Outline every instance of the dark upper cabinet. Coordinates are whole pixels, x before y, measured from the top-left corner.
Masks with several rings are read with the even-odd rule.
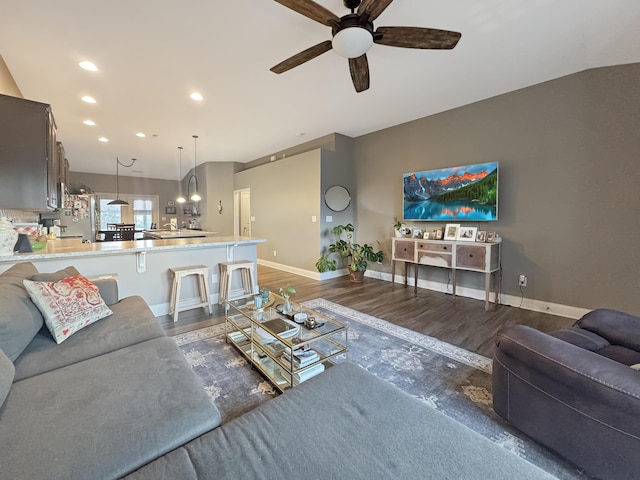
[[[0,94],[0,208],[6,209],[39,210],[55,209],[60,206],[61,195],[59,193],[59,158],[56,140],[56,126],[50,105]]]
[[[64,147],[61,142],[57,142],[57,160],[56,160],[58,171],[57,193],[58,197],[58,203],[61,207],[64,196],[67,192],[68,186],[69,164],[68,160],[66,157]]]

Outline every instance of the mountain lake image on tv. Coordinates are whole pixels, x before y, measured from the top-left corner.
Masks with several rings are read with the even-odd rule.
[[[404,188],[403,214],[404,220],[447,221],[451,220],[462,221],[497,221],[498,181],[498,162],[485,163],[403,174]]]

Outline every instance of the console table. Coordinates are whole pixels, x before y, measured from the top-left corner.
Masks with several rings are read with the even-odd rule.
[[[500,252],[501,242],[487,243],[481,243],[458,241],[429,240],[392,237],[392,286],[395,282],[395,271],[396,261],[405,262],[405,285],[407,285],[407,273],[409,264],[414,267],[414,290],[417,291],[418,271],[420,265],[425,265],[450,269],[452,273],[453,296],[456,296],[456,270],[461,270],[485,273],[485,310],[488,310],[492,275],[500,270]],[[495,286],[494,299],[497,306],[498,300],[498,282],[494,281]]]

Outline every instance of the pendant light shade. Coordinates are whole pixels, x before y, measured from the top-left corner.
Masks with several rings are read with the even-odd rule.
[[[111,201],[107,205],[123,206],[127,206],[130,204],[125,201],[120,199],[119,194],[119,167],[120,165],[126,168],[132,167],[136,160],[135,157],[129,165],[122,164],[116,156],[116,199]]]
[[[189,180],[188,187],[188,191],[191,192],[191,187],[192,179],[194,182],[194,188],[193,193],[190,194],[190,200],[196,202],[201,200],[202,198],[198,192],[198,183],[196,173],[196,154],[197,156],[196,148],[198,135],[193,135],[194,141],[194,169],[192,174]]]
[[[179,186],[179,195],[176,199],[176,202],[181,204],[186,202],[186,199],[182,193],[182,151],[183,147],[180,146],[178,147],[179,151],[179,164],[180,168],[179,175],[180,179],[178,180],[180,181]]]

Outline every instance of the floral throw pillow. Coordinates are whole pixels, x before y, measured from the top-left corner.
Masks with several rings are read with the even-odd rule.
[[[55,340],[59,344],[79,330],[113,313],[106,305],[99,293],[98,287],[81,275],[75,275],[63,279],[57,282],[40,282],[28,280],[24,280],[24,285],[33,301],[41,312],[48,328]]]

